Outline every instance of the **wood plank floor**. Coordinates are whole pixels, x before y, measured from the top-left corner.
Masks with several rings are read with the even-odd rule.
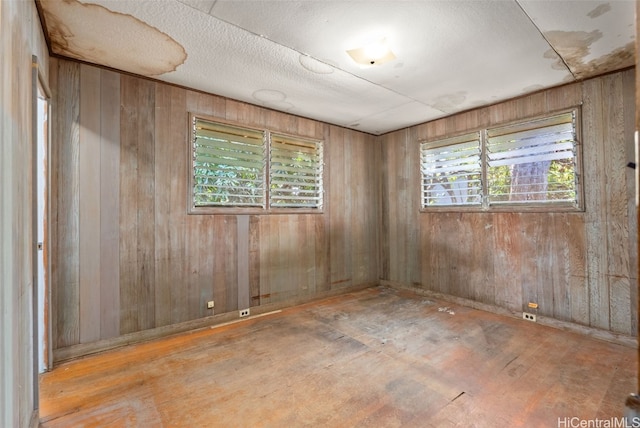
[[[61,364],[41,377],[41,427],[305,427],[405,427],[558,427],[559,418],[608,419],[621,416],[626,395],[636,390],[636,350],[525,321],[463,307],[384,287],[377,287],[300,306],[242,322],[140,344]]]

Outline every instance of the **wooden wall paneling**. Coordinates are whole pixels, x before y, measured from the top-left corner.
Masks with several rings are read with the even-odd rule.
[[[277,245],[277,234],[274,228],[271,227],[271,216],[260,216],[258,225],[260,241],[259,248],[259,262],[260,266],[259,275],[259,304],[271,303],[271,282],[269,274],[272,263],[272,259]]]
[[[401,201],[400,196],[398,191],[399,185],[398,181],[402,181],[402,175],[404,172],[401,167],[400,154],[401,146],[406,138],[406,130],[401,130],[390,135],[385,145],[387,147],[385,157],[387,160],[388,169],[387,182],[387,193],[383,197],[388,200],[388,215],[389,219],[387,232],[389,249],[388,253],[389,263],[389,268],[388,279],[392,281],[400,281],[398,265],[402,259],[400,247],[403,242],[399,229],[400,205]]]
[[[510,100],[503,103],[496,104],[488,107],[489,122],[491,125],[504,123],[508,121],[512,120],[516,118],[515,114],[512,113],[516,111],[516,100]]]
[[[472,228],[472,217],[464,213],[460,213],[456,215],[454,230],[449,237],[451,244],[449,248],[451,253],[456,253],[452,260],[448,262],[453,278],[449,287],[452,294],[465,298],[470,298],[471,287],[480,286],[480,284],[470,285],[471,273],[476,267],[477,263],[477,256],[474,252],[474,248],[482,238],[482,232],[477,231]]]
[[[226,242],[222,227],[227,221],[227,216],[197,215],[189,215],[186,219],[186,240],[185,244],[186,262],[185,282],[183,284],[186,305],[184,312],[185,320],[195,319],[203,316],[207,313],[206,300],[218,300],[214,313],[222,313],[227,311],[227,297],[225,279],[225,262],[226,247],[222,244]],[[186,100],[187,110],[209,116],[224,117],[227,113],[227,107],[232,106],[230,102],[219,103],[217,97],[202,93],[192,91],[188,91]],[[237,295],[237,283],[233,284],[233,293]],[[186,180],[186,170],[184,174]]]
[[[330,248],[328,244],[327,214],[320,216],[314,216],[312,224],[313,230],[309,230],[310,236],[314,237],[313,241],[315,246],[314,253],[315,258],[314,271],[315,276],[314,281],[314,286],[316,293],[327,291],[330,289],[330,267],[329,263],[330,257]]]
[[[262,116],[264,119],[264,123],[267,124],[270,130],[291,134],[296,134],[298,129],[299,123],[299,118],[288,114],[272,110],[264,110]]]
[[[341,216],[341,239],[338,244],[343,252],[343,257],[339,262],[340,269],[343,273],[342,277],[342,281],[335,285],[339,287],[351,286],[354,282],[354,243],[353,239],[354,227],[352,215],[355,208],[354,203],[358,197],[357,192],[354,188],[354,184],[352,174],[354,168],[357,168],[357,161],[354,156],[354,146],[349,139],[350,131],[346,130],[341,130],[339,140],[342,146],[342,151],[339,164],[342,170],[339,174],[341,183],[339,190],[334,187],[333,198],[342,198],[342,209],[344,210]],[[336,162],[339,157],[334,157],[331,162]]]
[[[217,261],[222,261],[223,265],[226,247],[225,232],[220,228],[227,220],[226,216],[222,217],[207,215],[197,215],[191,223],[188,232],[188,265],[190,269],[191,277],[188,283],[188,293],[187,300],[189,319],[196,319],[202,317],[206,312],[206,301],[217,298],[214,295],[215,284],[219,279],[213,276],[217,273],[215,266]],[[220,311],[225,307],[221,304]]]
[[[120,237],[120,278],[121,334],[147,329],[155,326],[155,270],[154,266],[155,254],[155,230],[154,145],[155,83],[142,79],[123,75],[121,81],[121,100],[123,105],[121,120],[121,134]]]
[[[569,248],[571,240],[571,235],[566,232],[573,231],[570,226],[569,218],[570,214],[562,213],[554,213],[552,220],[552,235],[550,240],[553,256],[553,260],[550,265],[550,280],[551,302],[552,306],[550,312],[554,318],[567,321],[571,320],[571,302],[570,298],[571,288],[571,280],[570,275],[572,262]]]
[[[554,275],[554,306],[553,315],[558,319],[589,325],[589,290],[587,277],[585,215],[581,213],[563,214],[555,217],[555,229],[556,237],[554,241],[556,248],[555,252],[563,262],[553,264],[556,269]],[[582,101],[582,84],[575,83],[546,91],[546,110],[551,112],[580,105]]]
[[[298,296],[304,292],[303,288],[306,284],[304,283],[308,250],[308,240],[301,236],[300,223],[304,221],[305,216],[295,215],[288,216],[279,216],[281,229],[280,234],[280,266],[279,279],[277,283],[279,287],[279,297],[282,302]]]
[[[58,122],[60,118],[57,105],[61,89],[58,85],[58,58],[49,58],[49,79],[48,83],[51,90],[51,105],[57,107],[50,109],[51,117],[49,121],[51,140],[48,153],[49,163],[48,185],[49,189],[49,217],[47,221],[50,242],[49,255],[50,272],[49,293],[49,310],[51,338],[50,346],[52,351],[58,347],[57,341],[59,324],[58,310],[62,310],[57,301],[57,291],[60,274],[60,264],[61,254],[57,253],[58,245],[57,241],[59,236],[58,227],[59,223],[58,216],[60,208],[59,193],[59,174],[57,170],[60,160],[61,132],[63,128],[63,122]]]
[[[250,291],[249,270],[250,254],[249,245],[250,241],[249,232],[249,215],[236,215],[237,223],[237,276],[238,290],[237,297],[239,310],[240,309],[250,308]]]
[[[187,187],[188,163],[187,149],[190,143],[187,109],[187,91],[180,88],[171,88],[171,126],[167,157],[164,161],[169,163],[169,168],[160,173],[170,178],[169,219],[168,227],[169,231],[168,241],[169,251],[169,269],[171,304],[170,308],[172,325],[187,318],[186,311],[185,278],[186,260],[186,208],[188,191]],[[160,141],[158,137],[164,137],[156,134],[156,141]]]
[[[378,148],[379,144],[376,137],[366,136],[363,149],[368,156],[365,165],[366,170],[365,174],[367,185],[365,191],[366,191],[368,203],[366,209],[366,216],[368,227],[365,237],[367,241],[365,249],[368,262],[367,275],[367,281],[375,283],[379,280],[380,276],[379,272],[378,251],[380,236],[380,230],[379,226],[380,220],[379,212],[380,206],[380,195],[379,191],[380,171],[380,152]],[[419,282],[420,273],[419,270],[417,273]]]
[[[584,99],[585,103],[582,116],[583,120],[583,149],[585,202],[587,237],[587,254],[590,312],[590,325],[597,328],[608,329],[610,316],[609,305],[609,294],[606,277],[606,268],[608,260],[608,241],[606,235],[606,191],[604,186],[606,175],[604,162],[606,158],[604,137],[602,109],[603,102],[602,85],[602,79],[594,79],[583,82]]]
[[[315,242],[312,234],[307,234],[308,230],[313,231],[313,227],[308,227],[313,225],[313,215],[299,215],[291,226],[296,230],[293,233],[297,238],[298,247],[302,249],[298,255],[301,259],[297,262],[294,261],[292,268],[296,273],[297,279],[294,285],[296,294],[301,296],[308,295],[314,292],[315,288]],[[295,256],[289,260],[295,260]]]
[[[261,127],[264,125],[263,110],[259,107],[253,105],[230,99],[226,99],[226,105],[225,116],[227,120],[244,125],[255,127]],[[295,129],[295,126],[287,128],[287,132],[291,132],[291,128]],[[288,116],[293,120],[293,116]]]
[[[171,249],[171,240],[172,206],[171,202],[172,191],[171,182],[176,179],[172,177],[171,164],[175,163],[182,156],[174,157],[172,149],[181,146],[176,142],[171,141],[171,128],[172,124],[171,109],[171,86],[157,84],[155,90],[155,164],[155,183],[156,191],[154,212],[156,229],[155,240],[155,270],[154,274],[156,279],[155,290],[155,322],[158,327],[170,325],[172,321],[172,272],[176,267],[172,266]]]
[[[140,314],[140,330],[148,329],[155,327],[155,271],[154,267],[155,253],[155,198],[156,194],[155,179],[155,83],[141,80],[139,88],[139,94],[138,105],[140,122],[138,128],[138,160],[137,167],[139,191],[138,198],[138,206],[139,210],[137,214],[138,230],[138,272],[138,290]]]
[[[603,89],[607,95],[603,97],[603,127],[605,135],[604,142],[605,146],[606,178],[605,189],[607,213],[605,226],[608,245],[607,279],[609,288],[610,304],[610,327],[612,331],[631,335],[630,310],[631,305],[629,260],[630,250],[628,245],[629,227],[628,211],[629,201],[627,197],[626,166],[627,162],[624,119],[623,88],[622,75],[617,73],[602,77],[603,83]]]
[[[35,213],[34,200],[36,184],[33,180],[36,172],[35,143],[34,101],[37,89],[37,75],[47,78],[49,60],[46,42],[41,29],[35,2],[0,2],[0,49],[2,60],[0,67],[0,103],[2,109],[0,124],[0,194],[2,198],[0,213],[0,311],[2,319],[0,328],[0,427],[33,427],[38,425],[39,398],[38,394],[37,351],[34,346],[38,339],[37,316],[33,291],[37,288],[34,278],[36,267],[34,258],[37,253],[34,227],[37,223]],[[37,65],[33,61],[33,54],[37,55]],[[53,122],[60,117],[54,112]],[[52,98],[52,104],[57,103],[58,99]],[[71,278],[67,275],[62,275],[66,280]]]
[[[101,267],[101,192],[100,173],[101,119],[101,73],[99,68],[80,64],[80,90],[79,167],[79,269],[80,317],[80,343],[93,342],[100,339],[101,289],[100,279]]]
[[[100,205],[101,209],[100,224],[100,331],[101,340],[119,336],[120,327],[119,268],[119,204],[120,174],[119,170],[120,160],[120,74],[101,69],[100,107]]]
[[[224,278],[222,281],[218,280],[215,281],[214,296],[218,289],[225,289],[225,294],[227,311],[240,309],[238,305],[238,298],[237,287],[238,281],[237,260],[238,256],[237,225],[237,221],[235,216],[225,216],[224,221],[217,223],[220,228],[220,235],[224,235],[223,245],[225,252],[223,257],[218,257],[216,264],[216,271],[224,272]],[[223,270],[217,266],[224,266]]]
[[[493,263],[495,247],[493,224],[493,215],[485,213],[479,213],[470,219],[472,225],[471,229],[477,232],[478,239],[470,239],[471,247],[471,253],[475,261],[469,279],[469,297],[476,301],[489,304],[495,304],[495,300],[496,284],[494,276],[494,263]]]
[[[371,276],[372,281],[378,282],[382,276],[382,271],[380,255],[381,253],[382,231],[382,216],[381,211],[382,205],[381,182],[382,154],[380,149],[381,145],[379,138],[369,137],[368,142],[369,146],[368,150],[372,160],[368,167],[368,175],[371,181],[370,190],[375,201],[371,208],[374,217],[372,226],[374,230],[370,231],[375,250],[371,253],[372,261],[375,265],[375,273],[372,269]]]
[[[403,277],[404,267],[399,270],[398,267],[404,260],[404,254],[402,250],[405,242],[405,238],[402,234],[401,222],[402,210],[401,204],[402,202],[400,191],[404,177],[405,172],[402,167],[402,147],[407,137],[407,129],[399,132],[393,133],[389,141],[387,155],[389,163],[388,191],[389,205],[389,279],[393,281],[401,281]]]
[[[317,265],[318,258],[316,252],[319,250],[316,242],[321,237],[316,237],[316,224],[318,220],[318,215],[303,215],[304,221],[300,226],[300,235],[306,247],[306,253],[305,268],[303,286],[303,295],[316,295],[318,290],[317,285],[317,279],[318,275],[316,272],[318,269],[323,270],[323,264]]]
[[[569,266],[569,289],[570,311],[568,315],[568,320],[574,322],[584,325],[589,325],[590,315],[590,301],[587,259],[587,240],[585,224],[585,214],[581,213],[567,214],[566,236],[566,244],[568,248]]]
[[[330,148],[332,144],[330,140],[330,129],[329,125],[319,124],[316,129],[318,133],[317,136],[323,140],[323,158],[324,162],[323,179],[323,187],[324,191],[323,200],[323,214],[315,217],[315,229],[314,233],[315,239],[316,271],[316,289],[318,292],[331,290],[331,265],[330,244],[331,218],[330,213],[333,208],[331,201],[332,178],[331,177],[333,169],[329,161],[330,157]]]
[[[582,102],[582,92],[580,83],[572,83],[574,84],[569,84],[556,88],[545,91],[546,99],[546,110],[551,112],[563,109],[579,106]]]
[[[139,79],[122,75],[121,80],[121,123],[120,198],[120,303],[120,335],[139,330],[139,317],[137,304],[144,302],[138,302],[137,294],[138,246],[138,236],[137,229],[139,225],[138,218],[138,178],[137,174],[138,164],[138,113],[137,104]]]
[[[223,313],[241,309],[239,299],[240,293],[240,273],[241,265],[238,259],[239,255],[238,251],[240,247],[248,245],[249,237],[247,233],[240,233],[238,226],[239,216],[202,216],[200,233],[207,236],[196,245],[200,247],[200,262],[199,281],[203,293],[209,290],[216,302],[215,313]],[[239,238],[245,241],[241,245]],[[243,283],[243,287],[248,285]]]
[[[495,247],[495,254],[493,258],[495,289],[495,304],[513,311],[521,311],[523,299],[522,277],[519,268],[522,249],[520,215],[516,213],[497,213],[493,216],[493,232]]]
[[[407,218],[403,232],[407,237],[405,253],[407,260],[407,281],[412,284],[419,284],[421,275],[421,245],[419,240],[421,223],[419,222],[420,208],[421,188],[415,184],[420,182],[420,166],[419,145],[417,139],[417,135],[413,127],[408,130],[404,156],[404,173],[406,177],[404,180],[406,202],[400,202],[404,209],[403,215]]]
[[[635,89],[634,93],[635,97],[635,115],[633,127],[634,135],[634,159],[637,161],[639,154],[635,151],[640,149],[635,142],[636,138],[640,138],[640,41],[640,10],[640,0],[635,0],[636,22],[635,64]],[[640,202],[638,199],[640,196],[640,175],[636,173],[633,181],[635,185],[635,194],[633,199],[635,203],[634,215],[636,223],[636,227],[640,229]],[[640,280],[640,259],[634,267],[636,281],[634,288],[638,298],[635,302],[636,308],[640,311]],[[635,242],[636,257],[640,257],[637,252],[640,251],[640,233],[638,233],[632,238]],[[640,370],[638,370],[637,377],[637,392],[640,392]],[[633,325],[638,330],[636,338],[640,343],[640,325]],[[640,366],[640,346],[638,346],[637,361]],[[640,321],[640,312],[638,312],[634,314],[638,323]],[[635,166],[640,169],[640,164]]]
[[[79,343],[80,336],[79,313],[80,294],[79,287],[79,171],[78,167],[79,155],[79,105],[80,91],[79,64],[65,61],[57,61],[57,69],[52,75],[58,77],[53,86],[57,87],[53,121],[52,161],[56,184],[55,199],[57,200],[55,218],[57,226],[56,235],[52,237],[52,263],[55,267],[53,280],[52,299],[54,307],[53,345],[55,349]]]
[[[379,191],[380,202],[379,213],[379,227],[380,233],[378,257],[380,276],[381,279],[390,280],[390,226],[390,212],[392,204],[390,198],[390,179],[393,168],[390,164],[389,153],[391,144],[389,135],[385,135],[379,138],[378,152],[380,153],[380,168]]]
[[[548,213],[542,218],[536,215],[536,233],[528,238],[535,243],[536,249],[530,254],[531,260],[535,260],[536,274],[536,282],[533,284],[536,289],[537,300],[534,301],[539,304],[538,313],[548,316],[553,316],[554,312],[554,288],[560,288],[556,283],[560,279],[555,274],[560,265],[566,266],[566,260],[561,253],[556,242],[562,234],[555,229],[556,218],[560,213]],[[528,302],[526,300],[524,303],[526,310]],[[527,263],[524,259],[522,263]]]
[[[292,220],[289,216],[281,215],[271,215],[267,217],[269,224],[269,233],[271,234],[267,251],[268,255],[267,264],[261,263],[266,279],[266,286],[268,283],[268,292],[266,288],[261,292],[264,299],[270,303],[282,302],[292,295],[292,289],[297,288],[297,276],[298,270],[296,269],[290,271],[289,268],[299,261],[299,255],[304,249],[298,248],[297,235],[293,233],[296,231],[291,225]]]
[[[297,121],[297,126],[295,134],[304,137],[315,139],[324,140],[324,131],[325,125],[321,122],[301,117],[298,117],[296,123]]]
[[[156,327],[168,325],[188,320],[185,275],[186,269],[185,248],[187,198],[187,179],[188,119],[186,103],[187,90],[157,83],[155,97],[155,187],[156,191],[155,202],[155,276],[156,280],[155,299]]]
[[[432,224],[429,248],[428,252],[433,255],[430,259],[434,264],[428,268],[434,271],[434,283],[429,286],[431,290],[447,294],[453,294],[456,286],[455,282],[458,280],[456,270],[461,267],[458,257],[457,244],[452,238],[456,236],[457,230],[457,221],[458,213],[450,212],[426,214],[430,217],[434,218]]]
[[[549,314],[551,308],[544,305],[544,302],[540,301],[543,296],[538,294],[538,282],[545,279],[542,275],[541,268],[543,269],[550,256],[548,250],[545,246],[546,243],[544,237],[538,237],[538,233],[543,233],[546,226],[534,216],[518,213],[520,228],[520,234],[518,238],[521,242],[519,256],[517,264],[514,268],[518,269],[520,274],[520,284],[522,288],[522,296],[521,311],[526,311],[529,302],[536,303],[540,305],[537,313],[544,314]]]
[[[369,198],[368,186],[369,182],[366,176],[366,166],[368,160],[363,134],[358,134],[347,131],[345,135],[351,150],[350,164],[347,170],[348,179],[355,190],[351,192],[350,203],[350,233],[352,269],[352,280],[354,284],[360,284],[366,282],[369,268],[368,252],[369,220],[369,214],[372,210],[371,203],[375,201]]]
[[[330,257],[331,275],[330,280],[332,289],[350,285],[352,280],[351,273],[351,263],[349,247],[350,220],[348,216],[350,205],[351,194],[347,176],[351,161],[349,144],[345,144],[345,129],[330,125],[329,136],[330,141],[327,160],[332,166],[330,188],[328,192],[331,209],[329,213],[330,229],[329,244],[331,248]]]
[[[286,258],[285,271],[290,273],[290,277],[286,279],[286,286],[284,287],[291,297],[301,296],[308,293],[309,288],[307,270],[310,266],[310,255],[312,256],[311,248],[316,248],[312,245],[312,240],[308,239],[304,234],[306,230],[305,224],[308,219],[307,215],[294,215],[288,217],[286,236],[292,238],[287,243],[289,256]]]
[[[539,115],[547,111],[547,99],[548,91],[543,91],[518,99],[518,107],[517,118],[522,119]]]
[[[436,225],[434,220],[435,216],[422,214],[420,217],[421,226],[420,227],[420,237],[422,250],[421,253],[422,260],[421,267],[420,286],[429,290],[436,291],[435,287],[437,283],[434,266],[437,266],[435,259],[437,255],[436,251],[432,251],[432,237],[437,235],[434,232]],[[384,272],[383,270],[381,278],[385,279],[389,278],[384,276]],[[383,259],[380,264],[384,263]]]
[[[630,299],[631,311],[630,318],[632,335],[637,336],[638,330],[638,253],[637,236],[638,238],[638,225],[635,201],[636,182],[635,175],[635,169],[626,167],[626,184],[628,207],[629,232],[628,237],[629,259],[630,291]],[[635,69],[622,72],[624,124],[625,157],[626,163],[631,162],[635,162],[635,146],[634,142],[635,120],[635,104],[636,100],[635,93],[635,87],[636,71]]]
[[[187,109],[189,113],[197,114],[224,119],[226,114],[226,109],[227,101],[225,98],[217,96],[189,90],[186,90],[186,95]]]
[[[261,228],[260,216],[252,215],[249,221],[249,276],[250,298],[250,306],[256,306],[260,305],[260,278],[261,266],[260,262]]]

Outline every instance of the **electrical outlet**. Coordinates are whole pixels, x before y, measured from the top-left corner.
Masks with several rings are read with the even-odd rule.
[[[213,309],[214,307],[214,301],[212,300],[213,301],[208,301],[207,304],[207,308],[209,309]]]
[[[247,308],[239,311],[239,316],[242,317],[246,317],[250,315],[250,309]]]
[[[536,315],[531,313],[523,312],[523,319],[534,322],[536,322]]]

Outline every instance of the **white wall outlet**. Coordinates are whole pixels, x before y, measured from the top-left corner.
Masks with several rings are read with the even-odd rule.
[[[208,301],[207,304],[207,308],[209,309],[213,309],[214,307],[214,301],[212,300],[213,301]]]
[[[536,315],[531,313],[523,312],[523,319],[534,322],[536,322]]]
[[[246,308],[248,309],[243,309],[239,311],[239,316],[242,317],[246,317],[250,315],[250,309]]]

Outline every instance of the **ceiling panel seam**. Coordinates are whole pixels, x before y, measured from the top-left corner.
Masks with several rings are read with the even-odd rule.
[[[541,36],[549,46],[555,53],[572,76],[573,78],[577,80],[577,78],[563,57],[550,42],[535,22],[520,3],[518,0],[515,0],[515,2],[522,11],[527,18],[532,24],[540,34]]]
[[[247,33],[268,41],[274,44],[297,53],[297,54],[306,56],[327,66],[347,74],[359,80],[383,89],[401,97],[428,107],[434,107],[410,96],[392,89],[384,85],[377,83],[337,66],[333,65],[315,57],[312,55],[301,51],[293,47],[279,43],[262,34],[256,33],[234,23],[230,22],[215,15],[214,11],[217,1],[212,6],[209,14],[212,18],[225,23]]]

